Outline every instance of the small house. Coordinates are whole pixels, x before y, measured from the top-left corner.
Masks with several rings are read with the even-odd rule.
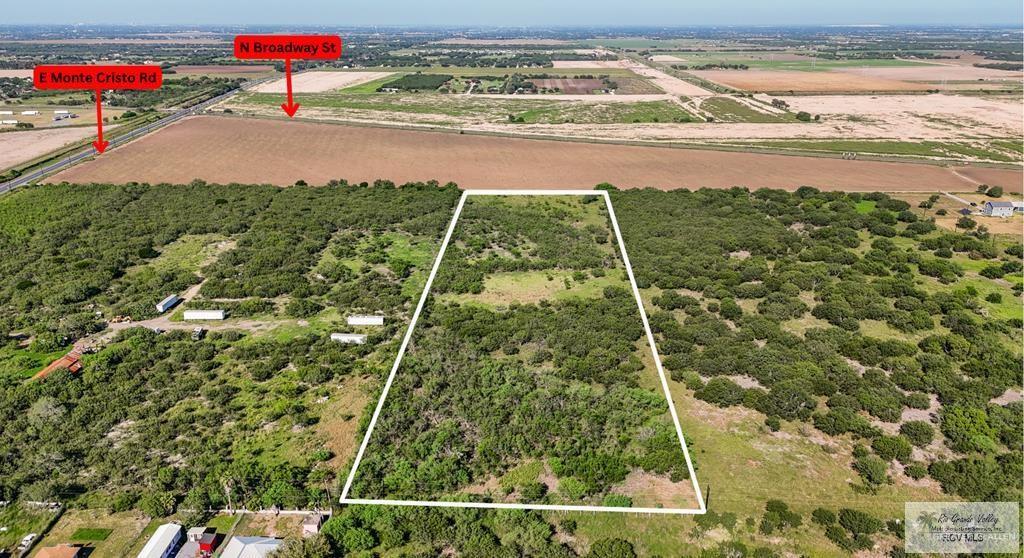
[[[53,111],[55,115],[66,115],[70,114],[70,111],[68,110],[55,110]]]
[[[347,324],[350,326],[384,326],[384,316],[380,315],[351,315],[347,317]]]
[[[159,313],[163,313],[177,305],[181,300],[179,296],[175,294],[170,294],[156,305],[156,309]]]
[[[12,115],[15,113],[11,110],[0,110],[0,115]]]
[[[5,125],[15,125],[19,122],[15,119],[3,119],[5,120],[0,120],[0,124]]]
[[[197,542],[206,534],[207,528],[203,526],[191,527],[187,532],[186,537],[187,541],[192,542]]]
[[[80,372],[83,366],[80,360],[81,356],[81,352],[77,350],[73,350],[52,362],[42,370],[34,375],[32,379],[39,379],[44,378],[58,369],[66,369],[73,374]]]
[[[363,334],[337,333],[332,333],[330,337],[332,341],[335,341],[348,344],[365,344],[367,339],[367,335]]]
[[[1014,212],[1019,213],[1024,213],[1024,201],[1015,201],[1010,203],[1013,205]]]
[[[314,536],[318,534],[323,522],[323,516],[318,513],[313,513],[304,517],[302,523],[302,537],[306,538]]]
[[[158,527],[136,558],[168,558],[174,554],[178,546],[183,540],[183,529],[181,525],[173,523],[168,523]]]
[[[1014,211],[1014,206],[1012,202],[998,201],[986,201],[982,210],[982,214],[986,216],[997,217],[1011,217]]]
[[[35,116],[40,114],[41,113],[37,110],[23,110],[25,111],[21,111],[21,115],[30,116]]]
[[[224,310],[217,309],[215,310],[186,310],[183,314],[183,319],[187,321],[216,320],[225,320],[225,314]]]
[[[212,555],[216,547],[217,539],[217,533],[204,533],[202,537],[197,542],[200,553],[207,556]]]

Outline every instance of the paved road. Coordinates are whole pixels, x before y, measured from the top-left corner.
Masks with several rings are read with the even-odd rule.
[[[188,116],[194,115],[234,95],[244,89],[250,88],[266,80],[245,83],[241,89],[235,89],[191,107],[177,111],[157,121],[135,129],[127,133],[111,139],[108,150],[142,136]],[[0,195],[16,188],[40,179],[50,174],[97,155],[95,149],[91,146],[78,152],[69,155],[58,161],[30,173],[23,175],[8,182],[0,184]]]

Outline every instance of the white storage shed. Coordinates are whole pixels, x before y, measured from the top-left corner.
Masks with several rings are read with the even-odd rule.
[[[183,319],[187,321],[214,320],[225,320],[225,314],[224,310],[186,310],[183,314]]]
[[[365,344],[368,336],[363,334],[339,333],[331,333],[331,340],[343,343],[354,344]]]
[[[182,539],[182,535],[183,531],[182,526],[174,523],[168,523],[157,528],[138,555],[137,558],[167,558],[173,555]]]
[[[173,307],[178,304],[181,300],[179,296],[175,294],[171,294],[161,301],[156,305],[156,310],[161,313],[165,312]]]
[[[350,326],[384,326],[384,316],[380,315],[351,315],[347,317],[347,324]]]

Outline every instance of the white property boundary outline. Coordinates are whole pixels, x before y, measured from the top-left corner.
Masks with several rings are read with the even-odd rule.
[[[399,348],[398,353],[346,481],[340,499],[340,504],[351,504],[495,509],[510,509],[601,512],[697,515],[706,513],[706,504],[699,486],[655,341],[625,247],[623,239],[609,194],[604,190],[465,190],[459,200],[406,333]],[[690,478],[699,504],[699,508],[657,508],[611,507],[584,505],[555,505],[477,502],[400,500],[348,498],[358,468],[410,340],[458,220],[468,197],[476,196],[602,196],[604,199],[642,321],[682,450],[684,454]]]

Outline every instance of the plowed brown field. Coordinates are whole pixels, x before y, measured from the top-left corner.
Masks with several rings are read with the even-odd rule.
[[[690,188],[742,186],[788,188],[810,185],[826,189],[870,191],[974,191],[975,182],[943,166],[654,147],[566,142],[310,123],[206,116],[188,119],[53,177],[51,181],[124,183],[129,181],[184,183],[196,178],[218,183],[263,183],[290,185],[301,179],[311,184],[322,184],[334,178],[355,182],[389,179],[398,183],[428,180],[453,181],[465,188],[588,188],[605,181],[624,187]],[[1021,191],[1022,172],[1010,169],[985,169],[983,175],[987,184],[999,184],[1013,191]]]

